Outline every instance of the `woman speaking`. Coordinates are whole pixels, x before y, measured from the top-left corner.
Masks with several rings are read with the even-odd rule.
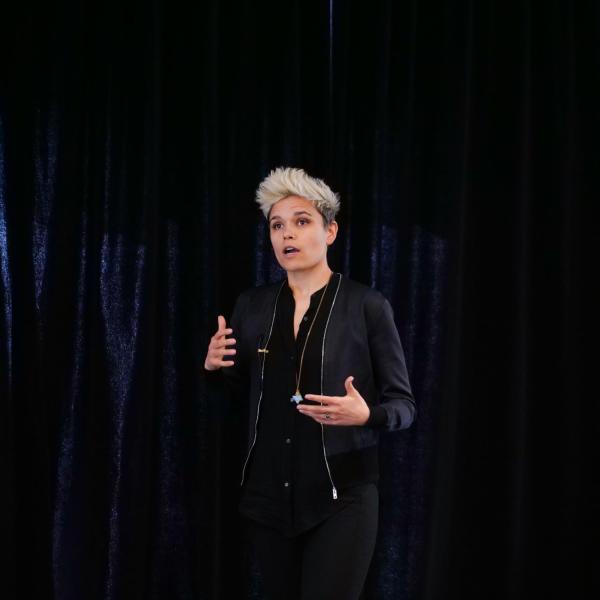
[[[211,339],[204,365],[205,372],[220,372],[227,383],[249,401],[248,448],[240,477],[241,491],[240,509],[254,544],[269,599],[351,600],[359,598],[374,550],[378,523],[378,438],[380,432],[408,429],[416,415],[402,347],[389,302],[380,292],[329,269],[326,250],[336,239],[338,227],[335,217],[340,205],[338,196],[321,180],[309,176],[302,169],[280,168],[271,172],[258,188],[256,199],[269,225],[270,239],[277,261],[286,272],[284,280],[246,290],[237,297],[229,328],[222,314],[218,316],[218,329]]]

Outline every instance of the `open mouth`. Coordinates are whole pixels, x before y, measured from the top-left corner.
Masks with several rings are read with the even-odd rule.
[[[296,254],[300,251],[296,248],[291,246],[286,246],[284,249],[284,254],[287,255],[291,255]]]

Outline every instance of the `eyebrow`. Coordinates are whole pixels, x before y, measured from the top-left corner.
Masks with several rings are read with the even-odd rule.
[[[292,214],[295,216],[302,214],[305,214],[312,217],[313,216],[310,212],[303,210],[299,211],[297,211]],[[274,215],[269,220],[270,223],[273,219],[280,218],[282,218],[278,215]]]

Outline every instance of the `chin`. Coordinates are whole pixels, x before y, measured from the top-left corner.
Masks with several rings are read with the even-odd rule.
[[[309,271],[315,267],[317,265],[292,265],[294,266],[290,266],[284,267],[284,269],[287,273],[303,271]]]

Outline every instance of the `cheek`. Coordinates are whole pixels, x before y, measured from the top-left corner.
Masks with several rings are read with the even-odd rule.
[[[324,236],[319,235],[315,235],[311,237],[310,244],[311,248],[315,250],[320,250],[326,247],[326,240]]]

